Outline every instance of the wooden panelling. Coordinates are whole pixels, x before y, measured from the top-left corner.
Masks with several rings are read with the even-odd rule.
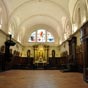
[[[82,45],[78,46],[76,48],[76,57],[77,61],[78,69],[79,72],[83,72],[83,54]]]
[[[4,71],[5,69],[5,60],[4,53],[0,53],[0,71]]]
[[[83,76],[85,81],[88,82],[88,22],[86,22],[81,28],[82,38],[81,36],[83,50],[83,64],[84,62],[83,66],[83,70],[84,76]]]

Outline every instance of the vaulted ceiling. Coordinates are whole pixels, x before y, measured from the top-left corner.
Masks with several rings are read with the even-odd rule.
[[[30,45],[30,43],[28,43],[28,38],[29,38],[31,33],[34,31],[43,28],[41,29],[45,29],[47,30],[53,34],[55,38],[55,43],[53,44],[58,45],[59,45],[61,41],[65,40],[64,38],[64,34],[67,33],[69,37],[70,33],[71,35],[72,29],[71,24],[72,18],[74,7],[77,1],[78,0],[3,0],[4,3],[7,9],[8,17],[8,32],[14,35],[14,39],[18,40],[18,41],[24,45]]]

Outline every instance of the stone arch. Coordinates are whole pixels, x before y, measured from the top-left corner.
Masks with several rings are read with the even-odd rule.
[[[84,22],[86,22],[86,19],[87,19],[87,14],[86,13],[87,12],[87,9],[86,8],[88,8],[86,6],[85,0],[77,0],[77,1],[74,7],[74,10],[73,10],[73,15],[72,15],[72,31],[75,29],[75,31],[80,28],[80,27]],[[76,28],[76,29],[75,28]]]
[[[8,15],[6,7],[3,1],[1,0],[0,1],[0,16],[1,20],[0,18],[1,26],[1,30],[2,30],[7,33],[8,29],[7,31],[8,25]]]

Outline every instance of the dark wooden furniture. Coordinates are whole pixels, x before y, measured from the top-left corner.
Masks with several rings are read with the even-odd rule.
[[[69,46],[69,54],[67,67],[69,70],[70,71],[77,71],[78,69],[77,70],[77,65],[76,52],[77,39],[75,36],[72,36],[71,39],[68,40]]]
[[[29,57],[23,57],[15,56],[12,58],[13,62],[12,60],[13,69],[32,69],[33,67],[33,57],[27,58]]]
[[[0,72],[5,71],[5,58],[4,53],[0,53]]]
[[[75,36],[71,36],[69,40],[68,39],[69,49],[68,61],[66,65],[67,68],[62,70],[64,71],[62,72],[66,72],[77,71],[78,69],[77,65],[76,52],[76,45],[77,43],[76,42],[77,40]]]
[[[80,45],[76,47],[76,55],[78,68],[78,72],[83,72],[83,52],[82,45]]]
[[[83,50],[83,64],[84,62],[83,69],[83,76],[85,81],[88,82],[88,22],[86,22],[81,28],[81,38]]]

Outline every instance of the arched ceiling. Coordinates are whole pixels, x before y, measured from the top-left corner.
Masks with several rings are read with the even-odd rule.
[[[8,31],[12,32],[13,35],[14,33],[14,38],[17,39],[18,39],[18,36],[20,36],[20,40],[23,45],[28,45],[28,37],[31,33],[32,32],[34,31],[32,30],[38,30],[40,28],[45,28],[45,29],[50,31],[53,35],[55,35],[55,37],[57,41],[54,43],[58,45],[59,43],[61,43],[59,42],[64,40],[64,32],[66,32],[65,29],[66,26],[65,23],[66,22],[70,28],[68,31],[71,31],[71,22],[69,8],[69,1],[71,0],[3,0],[7,8],[9,19],[8,27]],[[35,26],[36,24],[36,28]],[[54,34],[56,33],[56,35]],[[27,41],[24,41],[25,40]]]

